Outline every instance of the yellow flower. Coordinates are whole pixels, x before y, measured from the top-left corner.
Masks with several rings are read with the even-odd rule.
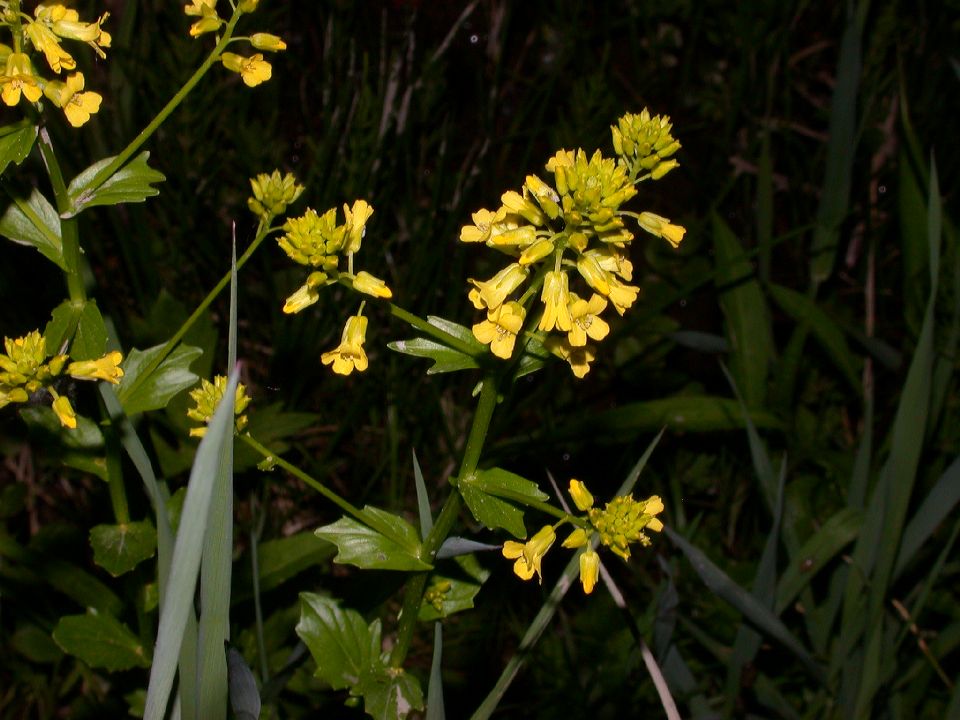
[[[514,191],[508,191],[502,195],[501,200],[505,209],[511,213],[518,214],[527,220],[535,226],[544,226],[546,219],[540,208],[528,199],[526,195],[522,195]]]
[[[516,575],[524,580],[530,580],[535,573],[542,585],[541,563],[543,557],[555,541],[555,532],[552,526],[545,526],[526,543],[521,543],[514,541],[505,542],[502,549],[503,556],[508,559],[515,559],[513,570]]]
[[[586,346],[588,337],[597,341],[603,340],[609,332],[609,325],[598,316],[607,307],[607,301],[598,294],[593,294],[588,302],[571,293],[570,313],[571,319],[571,328],[568,335],[568,343],[574,347]]]
[[[35,392],[44,382],[54,375],[58,374],[63,365],[61,360],[44,365],[47,354],[45,338],[36,330],[16,339],[4,338],[5,354],[0,354],[0,384],[11,386],[23,385],[27,393]]]
[[[490,345],[491,352],[496,356],[506,360],[512,356],[517,335],[522,327],[525,316],[525,309],[518,302],[507,302],[488,312],[487,319],[473,326],[472,331],[477,340],[484,344]]]
[[[35,102],[40,99],[42,91],[34,75],[28,56],[22,53],[12,53],[8,56],[4,76],[0,78],[1,87],[0,94],[4,103],[9,106],[15,106],[20,100],[22,95],[30,102]]]
[[[468,296],[475,308],[493,310],[505,302],[508,296],[516,290],[527,278],[529,271],[516,263],[511,263],[504,268],[488,281],[484,282],[471,279],[467,279],[475,287],[470,291]]]
[[[29,399],[29,395],[22,387],[8,387],[0,384],[0,409],[11,403],[26,403]]]
[[[652,496],[646,500],[638,501],[631,496],[617,496],[602,509],[594,507],[589,510],[589,520],[600,536],[601,542],[625,560],[630,558],[630,543],[638,542],[644,546],[649,546],[651,541],[643,530],[647,529],[657,532],[663,530],[663,523],[654,516],[663,511],[664,507],[659,496]]]
[[[521,254],[518,261],[523,266],[529,265],[538,261],[548,256],[554,252],[555,246],[553,240],[546,238],[542,238],[537,240],[525,248]]]
[[[628,285],[623,283],[611,276],[609,280],[610,288],[607,297],[614,306],[615,310],[622,316],[626,310],[635,302],[638,296],[640,288],[635,286]]]
[[[193,390],[189,393],[195,405],[186,412],[188,417],[203,424],[201,427],[191,429],[189,435],[196,437],[204,437],[207,427],[227,389],[228,380],[227,376],[217,375],[212,383],[205,379],[201,380],[201,386]],[[243,430],[247,423],[247,417],[244,413],[250,402],[250,398],[243,384],[238,384],[235,393],[234,411],[235,419],[235,429],[238,433]]]
[[[43,53],[51,69],[58,74],[65,70],[72,70],[76,68],[76,63],[73,57],[60,46],[58,37],[46,23],[39,21],[29,21],[25,29],[33,46],[38,50]]]
[[[614,150],[629,166],[652,171],[653,179],[660,177],[677,164],[674,160],[663,163],[664,159],[674,154],[681,146],[671,135],[672,126],[668,116],[651,116],[645,107],[639,114],[626,114],[618,119],[618,126],[611,127]],[[667,169],[661,170],[662,166],[672,163]]]
[[[543,331],[551,331],[556,327],[563,331],[570,331],[572,326],[569,309],[570,297],[568,287],[568,277],[565,271],[551,271],[546,274],[541,295],[545,308],[538,327]]]
[[[101,25],[109,17],[109,13],[105,13],[94,23],[80,22],[76,11],[70,10],[62,18],[53,22],[52,30],[58,37],[86,42],[101,58],[106,57],[101,48],[111,46],[111,36],[102,30]]]
[[[368,366],[368,360],[363,348],[368,319],[364,316],[351,316],[347,321],[343,331],[340,345],[334,350],[324,353],[321,357],[322,363],[326,365],[333,364],[333,371],[338,374],[349,375],[355,369],[360,372],[366,370]]]
[[[221,56],[221,62],[227,69],[240,74],[243,81],[248,87],[254,87],[270,79],[272,75],[272,68],[269,62],[265,61],[262,54],[257,53],[249,57],[245,57],[225,51]]]
[[[353,288],[359,292],[379,298],[388,299],[392,297],[392,291],[386,285],[384,281],[379,279],[365,271],[360,271],[354,278],[352,282]]]
[[[591,534],[582,528],[576,528],[562,543],[562,547],[570,549],[574,549],[585,546],[589,542]]]
[[[73,430],[77,427],[77,418],[75,413],[67,396],[58,395],[51,387],[49,390],[54,399],[52,406],[54,412],[63,426]]]
[[[579,574],[581,583],[585,594],[591,594],[598,579],[600,559],[598,554],[591,548],[589,548],[581,553],[579,559]]]
[[[596,352],[594,346],[586,345],[582,347],[572,347],[566,338],[559,338],[555,336],[548,336],[544,343],[545,347],[551,352],[567,362],[576,377],[581,379],[590,371],[590,363],[596,359]]]
[[[560,197],[556,191],[536,175],[528,175],[525,180],[525,190],[529,191],[536,199],[540,207],[547,215],[550,219],[554,220],[558,218],[561,212],[559,205]]]
[[[191,0],[190,4],[184,6],[184,11],[187,16],[200,17],[212,13],[216,14],[216,9],[217,0]]]
[[[466,225],[461,228],[460,237],[460,241],[465,242],[486,242],[490,237],[492,226],[496,223],[502,222],[506,216],[506,208],[499,208],[495,213],[485,209],[481,209],[471,215],[475,225]]]
[[[317,302],[319,298],[318,288],[327,282],[328,276],[323,272],[314,272],[309,275],[305,284],[287,298],[283,308],[284,314],[294,314],[299,312]]]
[[[666,239],[674,248],[678,247],[681,242],[686,231],[682,226],[671,224],[668,219],[650,212],[644,212],[640,214],[638,221],[641,227],[648,232],[656,236]]]
[[[124,374],[119,365],[123,358],[122,354],[117,351],[113,351],[96,360],[78,361],[72,362],[67,366],[66,373],[77,379],[99,379],[115,384],[119,383]]]
[[[63,90],[60,94],[60,104],[70,124],[74,127],[80,127],[90,119],[91,115],[97,113],[102,101],[102,96],[95,92],[81,92],[84,87],[84,77],[80,72],[67,76]]]
[[[287,48],[286,43],[279,37],[275,35],[263,32],[254,34],[250,37],[250,41],[254,48],[267,51],[281,51]]]
[[[579,511],[586,511],[593,507],[594,503],[594,498],[588,490],[583,482],[572,478],[569,483],[569,493]]]
[[[344,204],[345,224],[347,236],[344,252],[349,253],[354,253],[358,251],[365,233],[366,223],[375,211],[365,200],[359,199],[354,202],[352,208]]]
[[[336,226],[336,208],[331,208],[320,217],[314,209],[308,208],[302,217],[287,219],[283,227],[284,233],[277,242],[292,260],[301,264],[321,268],[327,271],[336,270],[339,261],[338,254],[343,250],[346,234],[346,226]]]

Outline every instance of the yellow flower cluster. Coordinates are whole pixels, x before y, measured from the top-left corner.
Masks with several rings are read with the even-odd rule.
[[[16,106],[22,99],[35,104],[43,95],[55,106],[62,109],[69,123],[74,127],[81,127],[98,111],[102,102],[102,96],[96,92],[84,91],[85,81],[82,73],[76,71],[76,60],[60,43],[64,40],[86,42],[101,58],[105,57],[104,49],[111,46],[111,35],[101,28],[110,13],[105,13],[95,22],[81,22],[77,11],[60,4],[39,3],[32,17],[4,3],[0,11],[0,25],[7,27],[11,34],[12,46],[0,44],[0,99],[8,106]],[[68,72],[63,81],[45,78],[38,71],[27,51],[28,45],[43,55],[50,69],[57,75]]]
[[[599,150],[589,157],[582,149],[558,151],[545,166],[553,176],[552,185],[536,175],[528,175],[520,192],[508,191],[501,196],[502,205],[494,211],[482,209],[472,214],[473,224],[462,227],[459,240],[469,243],[483,243],[515,259],[486,282],[470,279],[469,299],[477,309],[486,311],[486,319],[473,326],[474,335],[498,357],[509,359],[527,316],[529,300],[539,288],[542,305],[536,329],[548,334],[544,344],[555,354],[568,361],[576,377],[584,377],[596,353],[588,340],[599,341],[607,336],[610,326],[600,317],[610,304],[621,316],[636,301],[640,288],[631,284],[633,267],[626,253],[635,235],[625,227],[625,218],[633,218],[639,227],[678,246],[686,230],[659,215],[624,211],[619,208],[638,193],[636,187],[642,181],[660,179],[678,163],[668,158],[681,147],[671,136],[669,118],[650,116],[646,110],[636,115],[624,115],[612,129],[617,158],[605,158]],[[586,287],[581,296],[570,287],[574,269]],[[517,301],[510,298],[526,285],[527,289]]]
[[[595,507],[593,497],[582,482],[572,478],[569,487],[569,492],[577,508],[587,514],[580,519],[580,525],[562,542],[562,546],[569,549],[585,548],[579,558],[580,580],[585,594],[591,594],[599,576],[600,556],[589,544],[595,531],[599,536],[600,543],[625,560],[630,558],[629,545],[633,543],[649,546],[651,542],[644,530],[660,532],[664,524],[655,516],[665,509],[659,496],[653,496],[640,502],[631,496],[616,497],[602,509]],[[515,560],[514,573],[522,579],[529,580],[536,574],[542,583],[541,567],[542,559],[556,539],[555,528],[567,520],[562,520],[554,526],[544,526],[526,543],[508,541],[503,544],[502,553],[506,558]]]
[[[295,176],[289,172],[282,176],[279,170],[275,170],[270,174],[262,173],[250,180],[253,195],[248,200],[249,209],[264,222],[269,223],[273,217],[284,214],[288,206],[297,200],[305,188],[296,182]]]
[[[48,355],[45,337],[35,330],[20,338],[4,338],[5,353],[0,353],[0,409],[11,403],[26,403],[32,394],[44,388],[52,398],[52,408],[63,426],[73,429],[77,426],[76,415],[67,396],[60,396],[53,386],[53,381],[63,373],[79,380],[103,380],[117,385],[123,375],[121,353],[116,351],[107,353],[99,359],[68,362],[69,358],[66,354]]]
[[[272,67],[260,52],[245,56],[230,52],[223,52],[219,58],[225,68],[240,75],[242,81],[249,87],[254,87],[270,79],[272,75]],[[183,8],[186,16],[198,18],[191,26],[189,32],[193,38],[207,33],[218,32],[228,22],[217,13],[217,0],[192,0]],[[230,42],[245,40],[257,50],[272,52],[286,50],[286,44],[280,37],[267,33],[256,33],[247,38],[232,38]],[[259,0],[245,0],[236,6],[236,13],[251,13],[257,9]]]
[[[283,311],[293,315],[318,301],[320,288],[340,281],[361,294],[381,299],[390,299],[393,293],[384,281],[365,271],[353,272],[353,257],[360,249],[366,230],[366,224],[375,209],[364,200],[358,199],[351,205],[343,205],[344,222],[338,224],[337,209],[331,208],[321,215],[309,208],[301,217],[288,219],[283,227],[284,233],[277,241],[280,246],[294,262],[313,268],[302,286],[286,299]],[[368,360],[363,348],[367,326],[367,318],[362,315],[362,305],[358,314],[347,319],[339,347],[321,355],[322,364],[331,365],[335,374],[348,375],[355,370],[362,372],[368,367]],[[346,259],[346,268],[341,268],[341,259]]]
[[[191,391],[190,396],[195,406],[187,411],[187,416],[191,419],[201,423],[201,427],[191,428],[189,435],[196,437],[204,437],[207,427],[226,391],[228,380],[227,376],[217,375],[212,383],[205,379],[201,381],[201,386]],[[243,384],[238,384],[236,388],[234,410],[236,432],[241,432],[246,426],[248,419],[245,412],[251,400]]]

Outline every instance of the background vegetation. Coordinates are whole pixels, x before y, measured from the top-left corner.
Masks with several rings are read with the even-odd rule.
[[[600,498],[611,495],[661,427],[668,428],[640,478],[639,493],[663,495],[670,534],[630,564],[608,564],[627,601],[627,617],[604,592],[565,601],[496,712],[503,717],[620,717],[660,705],[641,659],[637,633],[653,648],[684,717],[960,717],[957,532],[960,528],[960,429],[955,371],[960,318],[960,259],[951,215],[958,185],[958,3],[665,2],[481,1],[471,2],[264,0],[265,26],[288,41],[269,83],[248,92],[235,76],[214,72],[150,143],[151,163],[169,178],[157,199],[84,217],[100,307],[118,335],[141,349],[165,340],[223,274],[234,220],[241,249],[253,234],[247,177],[280,166],[306,184],[305,203],[320,210],[363,196],[377,208],[365,240],[370,267],[411,310],[472,322],[463,279],[491,274],[482,257],[455,241],[471,210],[492,205],[559,147],[605,147],[616,116],[645,107],[672,116],[681,166],[641,201],[689,229],[679,252],[650,242],[635,261],[643,291],[640,305],[617,325],[585,381],[557,365],[520,383],[492,431],[495,462],[548,486],[546,475],[583,478]],[[323,295],[315,311],[283,317],[281,300],[299,284],[297,271],[268,243],[241,273],[239,350],[254,400],[250,425],[270,430],[287,458],[358,504],[415,509],[410,452],[414,448],[431,490],[440,498],[463,445],[474,376],[424,377],[424,365],[385,349],[404,332],[384,316],[371,323],[370,371],[343,380],[319,365],[319,354],[336,344],[342,321],[335,292]],[[85,607],[55,576],[77,570],[110,588],[114,612],[149,644],[156,627],[141,598],[153,571],[144,567],[115,581],[94,565],[86,537],[91,526],[112,521],[107,489],[96,477],[70,468],[7,407],[0,419],[0,717],[123,717],[144,671],[109,673],[64,654],[49,636],[60,617]],[[271,566],[267,543],[334,521],[337,511],[284,472],[263,473],[238,449],[233,635],[258,672],[249,567],[252,548],[263,548],[261,597],[272,682],[262,690],[276,717],[343,716],[343,697],[320,689],[295,634],[298,592],[324,589],[370,617],[400,609],[394,575],[346,572],[313,546],[297,567]],[[104,88],[105,108],[81,133],[51,127],[59,146],[77,147],[69,177],[146,124],[202,57],[178,8],[159,0],[111,2],[111,62],[85,69]],[[519,583],[499,555],[479,558],[491,573],[472,610],[445,622],[444,678],[448,717],[468,717],[491,689],[561,569],[547,560],[545,587]],[[0,334],[15,336],[43,324],[64,294],[59,274],[31,248],[6,243],[0,265]],[[163,478],[182,486],[194,454],[180,399],[140,427]],[[192,369],[206,378],[226,343],[224,298],[190,336],[207,351]],[[407,665],[427,678],[433,646],[424,632]]]

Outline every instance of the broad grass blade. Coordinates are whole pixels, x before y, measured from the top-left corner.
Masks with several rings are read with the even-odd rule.
[[[227,432],[219,446],[219,462],[216,469],[216,478],[204,541],[200,580],[201,609],[198,639],[199,717],[205,720],[225,720],[229,685],[228,663],[224,647],[230,636],[230,607],[233,542],[233,432]],[[236,250],[234,238],[231,266],[230,297],[228,341],[228,371],[236,373],[237,323],[237,291]]]
[[[164,720],[176,670],[177,661],[189,616],[193,610],[193,601],[201,559],[203,541],[207,531],[209,511],[221,461],[221,450],[228,437],[232,438],[234,427],[234,401],[239,375],[235,372],[231,375],[224,397],[216,411],[199,446],[191,473],[174,549],[169,580],[159,624],[154,661],[151,671],[143,720]],[[183,703],[190,703],[190,698],[184,698]]]

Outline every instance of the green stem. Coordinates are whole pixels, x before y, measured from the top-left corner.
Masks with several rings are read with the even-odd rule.
[[[199,318],[203,315],[222,290],[229,284],[232,271],[228,270],[220,280],[177,331],[164,345],[160,353],[152,359],[136,377],[127,392],[131,394],[140,386],[167,357]],[[237,260],[236,267],[239,271],[269,234],[269,220],[261,220],[256,236],[242,256]]]
[[[498,376],[489,373],[483,381],[479,399],[465,448],[458,477],[462,478],[475,473],[497,402],[498,392]],[[400,614],[396,642],[390,656],[390,665],[396,668],[401,667],[408,653],[421,606],[428,573],[422,572],[416,574],[409,580],[405,590],[402,609]],[[435,524],[424,540],[422,546],[422,558],[426,561],[432,561],[436,552],[450,533],[458,517],[462,502],[459,492],[455,487],[446,499]]]
[[[220,56],[231,40],[232,33],[241,14],[238,10],[234,10],[233,15],[227,23],[221,38],[210,54],[180,89],[141,132],[107,165],[97,173],[88,188],[88,192],[93,192],[99,187],[127,162],[132,155],[142,146],[163,123],[200,81],[213,64]]]
[[[72,301],[83,304],[86,300],[86,292],[83,281],[81,268],[83,263],[80,249],[77,222],[75,218],[60,220],[61,234],[60,238],[69,296]],[[46,127],[40,127],[38,145],[48,173],[54,193],[58,212],[61,216],[70,210],[71,205],[67,188]]]
[[[361,510],[357,508],[314,478],[278,456],[268,448],[260,443],[248,434],[240,435],[241,440],[269,461],[282,468],[314,489],[347,513],[365,524],[369,522]]]

